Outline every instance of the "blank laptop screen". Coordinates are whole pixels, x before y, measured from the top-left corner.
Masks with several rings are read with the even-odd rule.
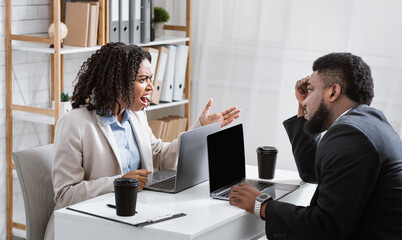
[[[245,159],[244,144],[242,123],[241,124],[225,129],[210,135],[207,137],[208,149],[208,154],[210,185],[210,191],[212,192],[230,184],[243,180],[245,177]]]

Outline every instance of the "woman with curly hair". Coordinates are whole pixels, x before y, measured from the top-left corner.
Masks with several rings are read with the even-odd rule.
[[[151,64],[152,59],[149,53],[134,45],[126,45],[122,43],[108,43],[90,57],[82,66],[77,76],[74,91],[71,99],[73,110],[63,115],[57,123],[54,143],[55,153],[53,164],[52,177],[55,195],[56,209],[68,206],[113,191],[113,180],[122,177],[136,178],[140,182],[139,191],[145,186],[148,174],[155,170],[175,168],[178,145],[177,139],[168,143],[155,138],[148,124],[146,114],[143,109],[148,106],[148,99],[153,90]],[[211,99],[198,120],[191,128],[195,128],[220,121],[222,126],[226,126],[239,117],[240,110],[234,107],[220,113],[210,114],[209,110],[212,104]],[[46,234],[46,240],[53,237],[53,216],[49,222]]]

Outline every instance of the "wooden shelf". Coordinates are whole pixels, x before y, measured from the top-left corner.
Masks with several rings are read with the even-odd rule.
[[[158,38],[154,41],[147,43],[143,43],[137,45],[142,46],[153,46],[157,45],[172,44],[186,42],[190,40],[188,37],[184,37],[180,38],[181,37],[167,36],[163,36],[165,37]]]
[[[41,43],[30,42],[14,41],[12,47],[13,45],[13,50],[19,50],[33,52],[53,54],[54,52],[54,48],[49,48],[49,44]],[[138,44],[138,46],[152,46],[168,44],[172,44],[186,42],[190,40],[189,38],[183,38],[171,36],[166,36],[157,39],[149,43],[143,44]],[[101,48],[101,46],[89,47],[79,47],[64,45],[64,47],[60,49],[60,54],[66,55],[67,54],[71,54],[78,53],[95,51]]]
[[[15,228],[13,230],[13,235],[16,237],[18,237],[22,239],[26,239],[26,235],[27,235],[25,230],[22,230]]]
[[[51,125],[55,125],[55,117],[41,114],[39,114],[28,112],[23,111],[13,110],[13,119],[16,120],[20,120],[30,122],[46,124]],[[145,109],[145,111],[150,111],[165,108],[182,105],[189,103],[189,100],[185,99],[186,100],[172,102],[168,103],[161,103],[156,105],[152,105]]]
[[[43,53],[53,54],[54,52],[54,48],[50,48],[48,44],[41,43],[27,42],[22,42],[14,43],[13,41],[13,50],[18,50],[34,52]],[[65,47],[61,48],[60,54],[70,54],[84,52],[96,51],[96,50],[100,49],[100,46],[90,47],[81,47],[67,46],[63,46]]]
[[[145,109],[146,111],[150,111],[154,110],[159,109],[170,107],[182,105],[189,103],[189,100],[185,99],[186,100],[172,102],[168,103],[160,103],[156,105],[152,105],[147,108],[148,109]]]
[[[13,119],[16,120],[21,120],[29,122],[41,123],[43,124],[54,125],[55,123],[55,117],[46,115],[33,113],[29,112],[14,110],[13,111]]]

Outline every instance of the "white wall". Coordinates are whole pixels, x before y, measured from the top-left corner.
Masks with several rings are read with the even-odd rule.
[[[319,57],[331,52],[350,52],[363,58],[371,67],[375,88],[375,96],[372,105],[383,111],[397,132],[402,133],[401,125],[402,115],[402,101],[400,94],[402,87],[402,2],[397,0],[340,0],[336,1],[328,0],[251,0],[247,1],[237,0],[193,0],[192,47],[193,112],[199,112],[204,106],[204,102],[212,96],[215,100],[214,110],[221,110],[236,104],[243,110],[241,118],[237,121],[244,124],[246,159],[249,164],[256,164],[256,147],[263,145],[273,145],[279,148],[278,167],[286,169],[296,169],[287,135],[282,125],[282,121],[296,114],[298,105],[294,95],[294,86],[296,81],[310,74],[313,62]]]

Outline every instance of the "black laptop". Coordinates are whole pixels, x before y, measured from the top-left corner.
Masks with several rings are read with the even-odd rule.
[[[225,200],[229,200],[229,194],[232,186],[245,182],[254,186],[262,192],[269,194],[274,200],[278,200],[293,191],[300,187],[298,185],[286,184],[255,180],[246,179],[246,170],[244,144],[243,129],[242,124],[234,126],[209,135],[207,138],[208,152],[209,174],[210,196],[213,198]]]

